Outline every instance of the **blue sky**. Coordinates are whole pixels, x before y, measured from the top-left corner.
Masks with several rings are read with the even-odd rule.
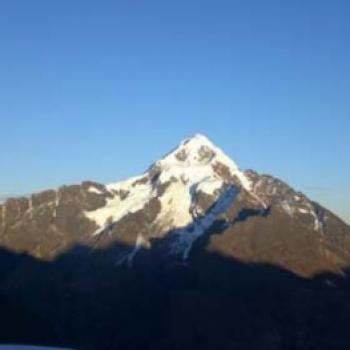
[[[0,2],[0,195],[17,195],[87,179],[107,182],[137,174],[184,138],[197,132],[207,134],[243,168],[251,168],[278,176],[335,211],[350,220],[350,1],[294,0],[194,1],[190,0],[104,1],[62,0],[58,1],[36,0],[27,1],[5,0]]]

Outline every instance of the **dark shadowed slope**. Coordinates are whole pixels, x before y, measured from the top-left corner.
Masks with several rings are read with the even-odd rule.
[[[312,279],[304,279],[275,266],[256,264],[246,264],[199,249],[195,251],[188,266],[180,264],[167,265],[147,250],[138,255],[131,269],[124,265],[116,265],[114,252],[122,247],[114,246],[104,250],[93,250],[89,247],[77,246],[49,263],[39,262],[35,259],[1,250],[0,257],[1,267],[5,262],[12,265],[11,273],[1,274],[1,288],[0,341],[5,342],[42,344],[74,347],[80,349],[114,349],[118,348],[139,349],[303,349],[346,349],[349,344],[348,326],[350,319],[350,281],[348,277],[329,274],[316,276]]]

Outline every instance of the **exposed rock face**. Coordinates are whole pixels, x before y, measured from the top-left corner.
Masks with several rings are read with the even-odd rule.
[[[342,275],[350,265],[350,228],[332,213],[274,177],[250,171],[244,172],[218,148],[202,135],[197,136],[182,142],[178,148],[155,163],[143,175],[122,182],[106,185],[89,182],[32,195],[26,198],[10,199],[0,205],[0,246],[10,251],[0,255],[2,277],[0,281],[0,296],[19,298],[24,308],[20,313],[26,316],[34,312],[38,323],[47,320],[57,340],[52,344],[91,348],[114,348],[118,345],[137,349],[143,338],[150,347],[150,339],[156,339],[155,348],[183,348],[187,346],[205,348],[228,348],[309,349],[307,341],[315,345],[314,330],[305,325],[310,312],[315,312],[318,304],[327,305],[329,289],[313,290],[319,274],[327,272]],[[264,284],[261,302],[267,302],[282,317],[291,318],[290,324],[282,324],[269,314],[269,309],[260,309],[261,315],[255,316],[241,305],[242,301],[259,309],[250,298],[254,298],[254,288],[259,288],[262,280]],[[135,322],[135,332],[143,334],[139,343],[132,343],[131,322]],[[142,320],[154,308],[151,325],[145,325]],[[250,339],[258,327],[264,330],[258,337],[259,344]],[[238,315],[232,328],[226,325],[233,311]],[[289,301],[275,301],[276,296],[282,293]],[[122,332],[113,338],[112,325]],[[33,342],[41,341],[51,344],[39,334]],[[190,310],[189,319],[184,323],[184,310]],[[216,325],[209,320],[202,321],[211,317],[220,318]],[[171,319],[161,312],[162,307],[169,311]],[[94,332],[84,338],[83,333],[91,328]],[[248,300],[241,300],[240,292],[247,296]],[[135,311],[130,320],[125,314]],[[303,278],[310,278],[307,288]],[[89,307],[90,317],[83,317]],[[240,317],[247,317],[239,327]],[[237,302],[231,301],[232,295],[236,295]],[[123,303],[132,309],[125,311]],[[258,325],[251,325],[254,317]],[[316,304],[311,300],[316,294]],[[347,311],[349,304],[342,304]],[[172,331],[179,335],[177,340]]]
[[[283,182],[271,176],[261,175],[247,170],[246,175],[251,179],[253,186],[253,192],[271,209],[266,217],[255,216],[230,228],[219,237],[212,237],[213,245],[219,245],[220,241],[224,249],[219,250],[227,256],[233,256],[244,261],[270,263],[283,267],[300,275],[307,276],[326,271],[340,272],[342,268],[349,266],[350,253],[349,249],[350,243],[349,226],[343,222],[333,214],[318,204],[311,201],[303,194],[295,191]],[[228,251],[228,241],[232,248]]]
[[[84,209],[94,209],[104,204],[106,199],[98,194],[87,192],[85,184],[72,186],[63,187],[55,191],[46,191],[42,193],[33,195],[29,198],[10,199],[0,206],[1,215],[0,226],[0,241],[2,246],[20,253],[24,252],[36,257],[44,259],[51,259],[66,250],[74,244],[81,242],[86,242],[90,240],[91,233],[97,226],[84,216]]]

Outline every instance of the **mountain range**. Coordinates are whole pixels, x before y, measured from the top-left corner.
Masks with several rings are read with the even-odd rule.
[[[33,194],[27,197],[7,199],[0,207],[0,309],[0,342],[25,343],[66,346],[78,349],[272,349],[346,349],[350,346],[347,325],[350,320],[350,309],[348,269],[350,265],[350,227],[333,213],[279,179],[250,170],[243,171],[218,147],[203,135],[196,135],[181,142],[179,146],[154,163],[141,175],[124,181],[105,185],[91,181]]]

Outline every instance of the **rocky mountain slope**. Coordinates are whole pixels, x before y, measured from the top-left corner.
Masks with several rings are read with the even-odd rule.
[[[26,341],[91,349],[124,346],[128,348],[168,348],[276,349],[320,349],[318,333],[332,320],[334,307],[341,309],[341,316],[345,321],[350,315],[345,296],[347,289],[347,269],[350,265],[350,227],[332,213],[275,177],[242,170],[205,136],[197,135],[181,143],[177,148],[155,163],[142,175],[125,181],[106,185],[89,182],[8,200],[0,206],[0,245],[3,250],[0,255],[0,301],[11,299],[15,305],[22,305],[19,311],[3,313],[2,322],[33,319],[33,325],[24,326],[25,332],[7,331],[0,335],[0,341]],[[334,323],[322,336],[324,344],[335,350],[350,341],[341,325],[334,327]],[[336,348],[332,332],[339,332]],[[51,328],[42,334],[42,323]]]

